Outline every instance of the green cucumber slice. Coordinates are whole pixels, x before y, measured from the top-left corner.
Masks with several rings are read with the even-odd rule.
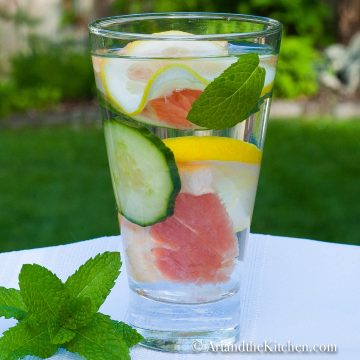
[[[130,123],[118,118],[104,121],[105,136],[112,180],[115,195],[118,208],[122,215],[132,222],[142,226],[148,226],[161,221],[173,214],[175,199],[181,188],[180,178],[172,151],[156,136],[145,127]]]

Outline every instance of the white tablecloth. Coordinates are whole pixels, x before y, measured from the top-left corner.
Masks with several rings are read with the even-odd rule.
[[[290,341],[294,345],[337,344],[337,354],[275,354],[254,353],[246,355],[242,353],[230,354],[214,354],[204,353],[193,355],[158,353],[139,347],[132,349],[132,359],[139,360],[152,359],[155,355],[157,360],[197,360],[210,359],[214,356],[221,356],[221,359],[299,359],[319,359],[356,360],[360,359],[360,247],[326,243],[309,240],[251,234],[245,258],[249,260],[244,269],[242,290],[241,340],[262,344],[266,341],[284,344]],[[106,237],[93,240],[62,246],[0,254],[0,286],[17,288],[17,277],[22,265],[26,263],[37,263],[48,267],[64,280],[90,257],[105,251],[121,251],[120,237]],[[124,268],[118,282],[100,311],[110,315],[115,319],[123,319],[125,315],[128,290]],[[15,323],[11,320],[0,319],[0,334]],[[76,359],[74,355],[61,351],[51,359]]]

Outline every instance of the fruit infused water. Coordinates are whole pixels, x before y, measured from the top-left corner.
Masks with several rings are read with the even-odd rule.
[[[221,312],[226,319],[234,316],[225,314],[223,301],[238,293],[241,283],[241,277],[257,187],[265,132],[277,62],[277,52],[269,44],[220,40],[200,40],[192,33],[173,29],[147,35],[145,40],[135,39],[122,46],[96,49],[92,54],[95,77],[104,123],[105,138],[113,187],[118,211],[129,284],[134,293],[151,302],[140,306],[149,309],[132,317],[132,323],[143,332],[146,346],[168,350],[183,351],[190,344],[169,346],[170,342],[162,332],[178,331],[177,336],[190,329],[204,331],[204,325],[196,326],[187,320],[193,310],[181,307],[191,305],[202,313]],[[150,330],[144,323],[144,318],[167,317],[167,326],[153,324]],[[226,334],[224,339],[235,339],[234,333]],[[181,314],[182,324],[172,321]],[[199,308],[219,302],[214,308]],[[226,328],[236,327],[234,320],[231,325],[225,323]],[[206,316],[200,322],[207,322]]]

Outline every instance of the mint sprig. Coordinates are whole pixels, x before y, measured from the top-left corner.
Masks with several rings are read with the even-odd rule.
[[[79,354],[88,360],[130,359],[129,349],[144,338],[127,324],[113,320],[98,311],[113,287],[120,272],[121,265],[120,254],[115,252],[105,252],[89,260],[63,283],[56,275],[44,267],[36,264],[27,264],[23,266],[19,275],[19,290],[0,287],[0,317],[18,319],[17,325],[6,331],[0,339],[0,360],[17,360],[29,355],[47,358],[55,354],[60,347]]]
[[[187,119],[193,123],[202,127],[210,129],[225,129],[231,127],[244,120],[253,113],[257,111],[261,93],[264,85],[265,77],[265,69],[259,66],[259,56],[256,54],[244,54],[239,57],[238,61],[229,67],[208,85],[198,99],[194,101],[191,109],[188,114]]]

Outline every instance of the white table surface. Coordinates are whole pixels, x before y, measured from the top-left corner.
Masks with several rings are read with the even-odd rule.
[[[215,354],[203,353],[194,355],[173,354],[156,352],[139,347],[132,349],[132,359],[152,359],[155,355],[157,360],[202,360],[219,356],[223,359],[291,359],[315,359],[360,360],[360,247],[325,243],[310,240],[251,234],[245,255],[248,261],[245,266],[242,284],[241,341],[252,341],[260,345],[266,341],[284,344],[290,341],[293,345],[337,344],[337,353],[333,354],[253,354]],[[24,263],[36,263],[46,266],[64,280],[90,257],[105,251],[121,251],[120,237],[106,237],[98,239],[62,246],[6,253],[0,253],[0,286],[17,288],[18,273]],[[118,320],[125,318],[128,293],[125,268],[112,292],[100,310]],[[79,357],[62,351],[51,358],[56,360],[75,359]],[[0,319],[0,334],[15,323],[13,320]]]

